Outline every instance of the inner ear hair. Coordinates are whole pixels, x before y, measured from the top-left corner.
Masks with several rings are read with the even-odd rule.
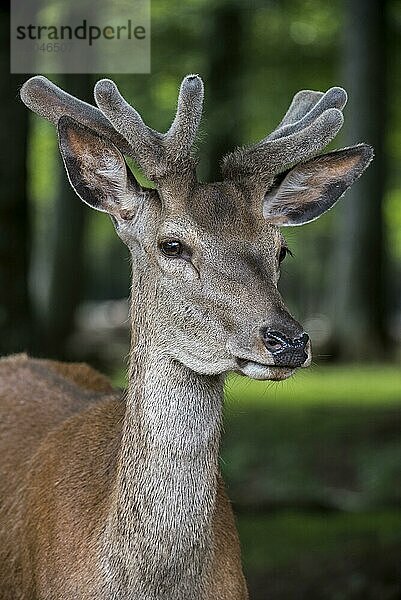
[[[300,225],[314,220],[331,208],[366,168],[372,159],[373,151],[369,145],[360,144],[355,146],[332,152],[299,164],[276,177],[272,187],[266,194],[264,198],[263,214],[268,221],[277,225]]]
[[[71,118],[67,116],[62,116],[58,123],[59,146],[70,183],[80,198],[86,203],[97,210],[111,214],[116,218],[127,219],[134,208],[133,199],[136,195],[140,194],[142,190],[127,165],[122,154],[112,142]]]

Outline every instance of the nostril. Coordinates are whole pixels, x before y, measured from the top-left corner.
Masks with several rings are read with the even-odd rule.
[[[309,334],[303,333],[300,337],[293,340],[293,346],[296,347],[300,348],[305,349],[310,339],[308,335]]]
[[[278,349],[282,347],[282,344],[273,338],[268,338],[265,340],[266,346],[268,346],[270,349],[274,350]]]
[[[263,342],[266,348],[269,352],[274,353],[280,352],[287,347],[287,341],[277,332],[267,331],[262,332]]]

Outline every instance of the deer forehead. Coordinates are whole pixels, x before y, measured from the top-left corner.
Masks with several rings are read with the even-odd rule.
[[[182,231],[199,239],[207,233],[227,238],[240,237],[250,240],[273,236],[274,240],[278,237],[277,228],[268,223],[263,217],[261,201],[258,206],[259,210],[255,210],[255,203],[238,188],[229,182],[219,182],[217,183],[201,183],[188,190],[179,190],[174,196],[169,193],[168,197],[163,190],[158,189],[162,199],[163,209],[161,217],[164,222],[161,228],[172,233]]]
[[[229,184],[224,182],[211,184],[199,184],[190,191],[183,192],[171,202],[163,194],[164,204],[158,229],[159,238],[179,238],[195,245],[211,245],[216,249],[216,245],[231,249],[230,254],[246,252],[247,247],[252,253],[259,249],[264,253],[268,253],[271,248],[274,255],[277,248],[284,241],[278,228],[263,219],[262,211],[258,214],[249,198]]]

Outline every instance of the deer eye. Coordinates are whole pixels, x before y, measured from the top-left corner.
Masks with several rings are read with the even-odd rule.
[[[177,240],[167,240],[160,242],[159,247],[161,251],[165,256],[170,257],[176,258],[182,256],[183,252],[183,246],[181,242]]]
[[[280,250],[278,259],[279,263],[280,265],[289,253],[292,257],[292,254],[288,247],[284,246],[282,246]]]

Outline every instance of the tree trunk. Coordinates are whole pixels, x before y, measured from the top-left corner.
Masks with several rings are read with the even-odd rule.
[[[209,180],[215,180],[221,177],[219,165],[223,156],[241,143],[241,91],[240,86],[242,70],[241,65],[241,47],[243,24],[246,17],[245,10],[241,10],[241,5],[237,2],[223,2],[216,5],[210,18],[207,44],[209,56],[208,64],[207,87],[207,127],[209,134],[208,160],[209,164],[206,175]]]
[[[345,359],[382,359],[387,344],[385,314],[385,271],[386,257],[383,227],[382,202],[385,185],[384,133],[385,129],[386,102],[385,8],[386,2],[382,0],[352,0],[344,3],[345,17],[344,62],[344,84],[350,96],[346,113],[346,143],[367,142],[375,148],[375,160],[347,195],[338,210],[339,226],[336,242],[333,298],[335,303],[334,339],[338,357]]]
[[[0,104],[2,112],[2,125],[0,131],[0,354],[24,351],[30,351],[32,342],[31,311],[28,288],[29,251],[30,247],[30,223],[26,187],[27,182],[26,159],[28,112],[19,100],[18,91],[24,78],[10,74],[10,58],[9,53],[10,35],[9,8],[2,4],[0,10],[0,37],[1,41],[0,56],[1,81],[0,92]]]

